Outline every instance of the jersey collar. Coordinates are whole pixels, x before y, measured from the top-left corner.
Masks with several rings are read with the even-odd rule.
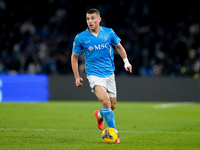
[[[86,30],[86,34],[91,34],[91,33],[88,27]],[[99,28],[100,26],[100,32],[104,30],[103,29],[100,25]]]

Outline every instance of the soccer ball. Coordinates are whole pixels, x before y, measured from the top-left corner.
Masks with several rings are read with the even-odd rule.
[[[118,139],[119,135],[117,130],[113,128],[106,128],[102,133],[101,137],[102,137],[104,143],[116,143],[117,139]]]

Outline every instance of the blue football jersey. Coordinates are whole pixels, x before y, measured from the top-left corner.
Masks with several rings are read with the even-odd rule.
[[[120,39],[111,28],[101,27],[100,25],[100,31],[97,36],[91,34],[88,28],[84,31],[76,35],[75,39],[74,40],[73,47],[72,51],[76,54],[79,55],[83,49],[85,56],[85,69],[87,76],[94,75],[94,76],[103,77],[107,77],[111,75],[112,75],[115,70],[114,60],[113,45],[115,46],[118,45],[121,40]]]

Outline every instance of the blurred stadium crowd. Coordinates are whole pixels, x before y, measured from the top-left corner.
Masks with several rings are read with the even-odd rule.
[[[102,0],[98,2],[93,1],[89,2],[82,0],[72,1],[74,0],[36,0],[22,1],[0,0],[0,73],[20,73],[37,74],[44,73],[50,75],[61,75],[72,74],[70,59],[73,41],[77,33],[81,32],[87,28],[85,16],[86,11],[90,8],[96,8],[100,10],[102,19],[101,25],[112,28],[121,39],[121,42],[127,51],[129,59],[133,67],[133,75],[142,76],[182,76],[199,77],[200,69],[200,31],[199,8],[197,2],[181,0],[183,1],[170,2],[166,0],[153,2],[149,0],[122,0],[110,1]],[[115,53],[116,75],[129,74],[124,71],[123,62],[119,55]],[[80,71],[84,74],[84,65],[83,56],[80,56]]]

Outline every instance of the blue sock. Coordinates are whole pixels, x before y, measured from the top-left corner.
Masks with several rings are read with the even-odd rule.
[[[104,118],[109,128],[110,127],[115,128],[116,130],[115,123],[115,117],[113,112],[111,108],[102,108],[100,111],[100,113]]]

